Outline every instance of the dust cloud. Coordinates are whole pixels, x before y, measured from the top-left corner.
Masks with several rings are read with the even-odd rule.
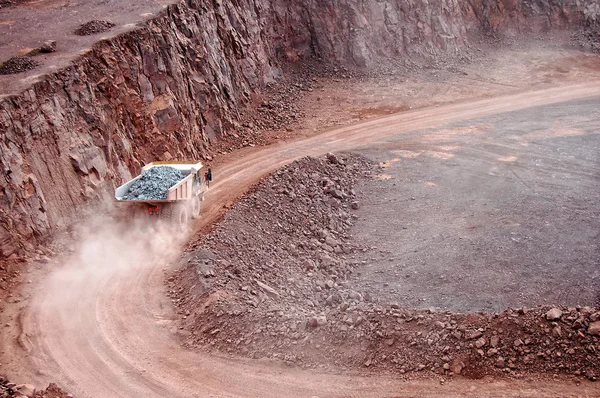
[[[107,284],[148,267],[165,264],[177,257],[187,234],[176,231],[169,225],[158,221],[153,217],[143,215],[131,221],[125,221],[121,211],[113,206],[110,212],[90,217],[72,233],[76,240],[73,245],[74,252],[64,260],[62,267],[52,274],[46,287],[52,300],[45,299],[48,305],[60,305],[66,302],[84,297],[90,293],[90,289],[101,289]]]

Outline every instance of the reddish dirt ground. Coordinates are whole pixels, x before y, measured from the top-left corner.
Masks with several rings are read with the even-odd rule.
[[[100,223],[90,230],[70,236],[77,242],[72,259],[68,254],[46,261],[42,252],[29,270],[22,273],[23,287],[8,286],[0,363],[12,380],[23,380],[41,386],[53,381],[79,396],[158,396],[262,396],[267,397],[426,396],[437,397],[528,396],[598,396],[597,385],[575,379],[537,375],[516,380],[488,378],[478,382],[459,378],[449,382],[436,379],[405,381],[385,375],[320,373],[296,369],[273,361],[244,359],[186,351],[179,345],[185,333],[178,331],[178,318],[165,294],[164,280],[184,244],[161,234],[157,242],[141,245],[147,230],[131,233],[132,241]],[[215,163],[216,180],[207,198],[204,219],[196,228],[199,233],[207,231],[240,196],[264,174],[305,155],[318,155],[331,150],[362,150],[383,162],[397,158],[388,151],[408,150],[399,143],[405,139],[421,141],[466,120],[542,105],[589,97],[596,105],[600,94],[598,58],[564,45],[564,39],[554,41],[547,39],[491,51],[491,56],[462,65],[432,65],[430,69],[393,72],[383,70],[359,79],[338,76],[316,80],[298,106],[304,119],[288,131],[277,131],[267,135],[276,143],[268,148],[249,148],[222,156]],[[130,30],[140,21],[161,10],[167,2],[141,2],[131,7],[113,2],[82,3],[42,0],[0,10],[0,61],[31,50],[46,40],[58,40],[58,52],[35,57],[44,64],[38,69],[11,77],[0,77],[1,96],[23,88],[63,66],[98,39]],[[82,37],[73,34],[74,28],[91,19],[108,19],[118,26],[104,34]],[[392,184],[404,175],[397,162],[391,162],[390,180],[373,184]],[[436,167],[446,158],[432,158],[425,166]],[[374,211],[383,203],[371,202],[364,211]],[[435,143],[437,153],[453,153]],[[386,186],[388,198],[399,193]],[[56,27],[60,19],[69,30]],[[165,245],[175,253],[164,253]],[[346,125],[322,132],[327,127]],[[367,120],[385,115],[390,117]]]
[[[21,91],[42,78],[46,74],[55,72],[67,66],[76,57],[89,49],[97,41],[132,30],[140,23],[156,15],[173,0],[138,0],[126,3],[117,0],[101,1],[45,0],[33,0],[8,7],[0,8],[0,64],[13,56],[26,54],[49,40],[55,40],[57,44],[57,52],[37,55],[34,59],[43,65],[30,71],[13,75],[0,76],[0,98]],[[87,36],[79,36],[73,33],[79,26],[92,20],[105,20],[115,23],[115,27],[106,32]]]
[[[164,253],[166,246],[177,252],[178,244],[164,241],[157,233],[154,240],[143,240],[149,231],[130,232],[130,240],[100,225],[83,235],[74,260],[64,260],[65,266],[53,273],[46,283],[23,292],[18,303],[10,306],[8,313],[14,317],[2,335],[3,343],[2,363],[10,372],[11,379],[25,379],[41,385],[52,379],[69,391],[82,396],[239,396],[289,397],[394,396],[563,396],[597,395],[597,387],[584,381],[577,388],[573,380],[539,378],[519,380],[487,379],[480,381],[457,380],[441,384],[439,380],[403,381],[393,377],[370,375],[349,375],[307,372],[268,361],[244,360],[186,351],[178,344],[176,316],[165,297],[164,274],[173,258]],[[446,105],[407,112],[328,131],[310,138],[249,151],[215,170],[216,179],[207,198],[205,217],[198,229],[211,223],[223,212],[223,197],[236,198],[266,173],[299,157],[335,150],[348,150],[420,135],[413,132],[528,107],[599,96],[600,86],[596,81],[586,83],[483,100]]]

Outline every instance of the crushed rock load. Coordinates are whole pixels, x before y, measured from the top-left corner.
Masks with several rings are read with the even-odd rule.
[[[35,398],[72,398],[73,396],[65,392],[54,383],[50,383],[48,387],[44,390],[36,390],[34,386],[27,384],[18,384],[12,383],[4,376],[0,375],[0,398],[24,397]]]
[[[372,173],[373,165],[363,158],[353,155],[329,156],[325,159],[305,158],[283,168],[264,179],[236,205],[232,208],[210,234],[192,246],[192,250],[184,256],[185,265],[168,279],[169,294],[178,308],[186,346],[237,354],[255,358],[273,358],[304,367],[367,368],[415,377],[425,373],[449,376],[460,374],[474,379],[490,374],[504,374],[511,376],[542,372],[562,373],[580,376],[595,381],[600,374],[600,308],[582,307],[540,307],[533,309],[508,309],[500,313],[477,313],[457,314],[445,311],[404,309],[393,303],[378,302],[368,291],[352,290],[351,276],[365,266],[352,257],[357,250],[369,250],[355,245],[348,233],[360,205],[360,191],[355,193],[355,186]]]
[[[129,190],[124,197],[125,200],[165,200],[169,189],[183,179],[184,175],[178,170],[169,166],[157,166],[151,168],[143,173],[141,177],[132,184]]]

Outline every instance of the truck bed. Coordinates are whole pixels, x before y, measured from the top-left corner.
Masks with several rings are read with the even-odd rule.
[[[115,200],[122,202],[159,203],[172,202],[191,199],[193,192],[193,174],[200,170],[203,166],[202,163],[178,162],[152,162],[142,168],[142,173],[119,187],[115,191]],[[185,177],[167,191],[167,198],[163,200],[147,200],[125,199],[126,194],[128,193],[129,189],[134,182],[143,176],[144,172],[156,166],[169,166],[177,169],[188,176]]]

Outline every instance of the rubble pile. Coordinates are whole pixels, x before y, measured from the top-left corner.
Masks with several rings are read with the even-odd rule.
[[[9,59],[5,62],[0,65],[0,75],[4,75],[15,74],[27,71],[35,68],[40,65],[38,62],[27,56],[16,56]]]
[[[219,351],[256,358],[269,357],[305,367],[366,368],[414,376],[427,372],[447,377],[457,374],[475,378],[490,374],[518,375],[539,372],[550,372],[577,375],[594,380],[600,376],[600,310],[588,307],[548,307],[508,309],[500,313],[474,313],[458,314],[435,309],[419,310],[400,308],[397,304],[378,301],[372,292],[353,289],[353,279],[365,264],[355,258],[355,253],[371,249],[358,246],[348,233],[360,204],[361,193],[354,192],[358,183],[371,175],[374,166],[359,156],[330,154],[324,159],[305,158],[283,168],[264,179],[233,208],[210,234],[195,244],[184,257],[186,265],[168,279],[169,294],[178,309],[187,346]]]
[[[142,176],[133,183],[124,197],[125,200],[165,200],[169,189],[183,179],[184,175],[178,170],[172,167],[166,166],[158,166],[151,168],[143,173]]]
[[[102,20],[93,20],[83,24],[74,31],[74,34],[81,36],[84,36],[106,32],[116,25],[111,22]]]
[[[369,76],[372,72],[354,67],[325,64],[317,62],[313,59],[305,59],[290,65],[283,65],[284,73],[279,81],[266,84],[261,96],[261,100],[249,107],[240,111],[240,120],[232,125],[232,132],[213,144],[213,153],[227,153],[239,148],[268,144],[279,138],[295,137],[302,125],[302,121],[306,116],[305,110],[300,104],[303,97],[314,90],[322,88],[322,80],[340,82],[353,80],[358,81]]]
[[[26,0],[0,0],[0,9],[9,7],[10,6],[25,2]]]
[[[578,31],[572,34],[572,40],[582,48],[595,53],[600,53],[600,26],[596,26],[598,27],[592,28],[592,27]]]
[[[36,390],[34,386],[27,384],[18,384],[12,383],[4,376],[0,375],[0,398],[18,397],[41,398],[72,398],[73,396],[65,392],[54,383],[50,383],[48,387],[44,390]]]

